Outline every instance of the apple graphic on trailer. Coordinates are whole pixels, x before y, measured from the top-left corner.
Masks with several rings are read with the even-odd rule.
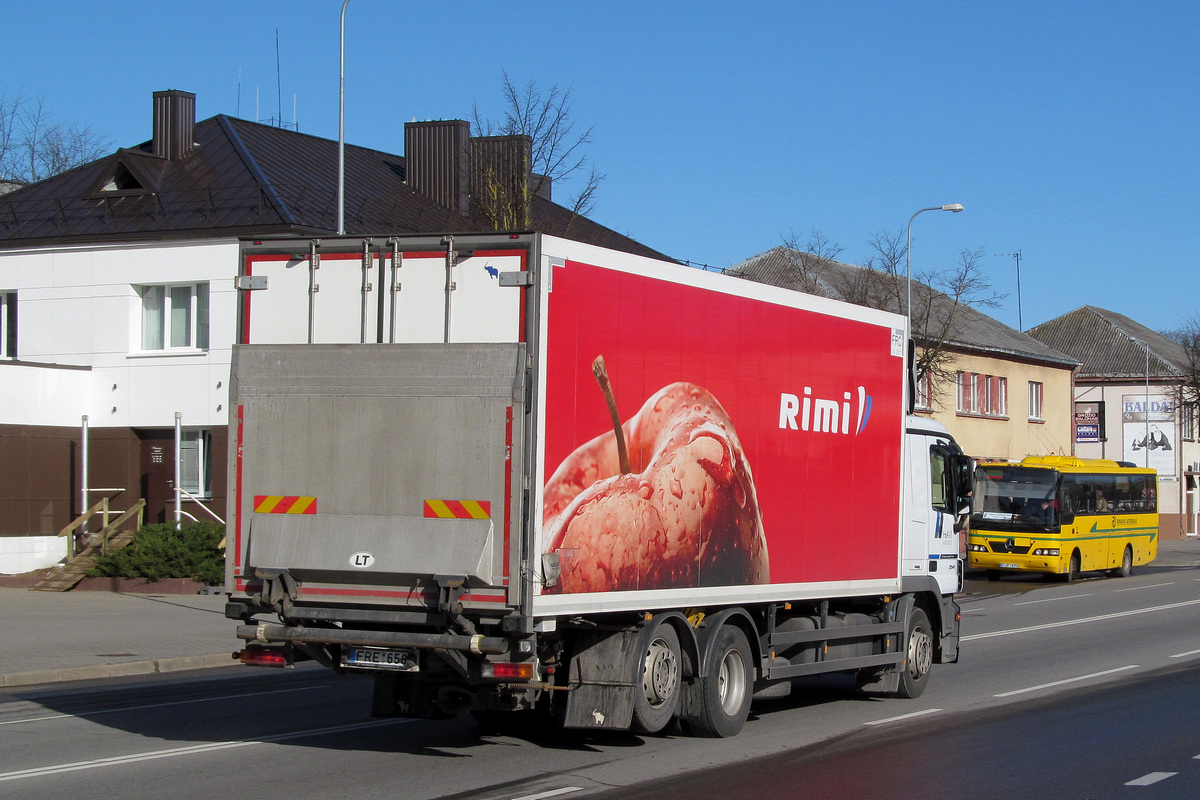
[[[548,593],[567,593],[765,583],[769,581],[768,553],[753,477],[730,417],[710,391],[685,381],[671,384],[654,393],[634,416],[622,426],[602,356],[593,361],[593,372],[606,397],[614,428],[577,448],[559,466],[545,486],[543,519],[548,551],[559,555],[560,577]]]

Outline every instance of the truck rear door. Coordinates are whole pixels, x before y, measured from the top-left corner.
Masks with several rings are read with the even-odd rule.
[[[241,341],[233,355],[231,406],[236,447],[231,448],[231,589],[253,593],[266,581],[276,581],[293,603],[429,607],[437,604],[440,583],[462,580],[464,606],[480,611],[517,605],[521,536],[527,362],[522,333],[522,288],[500,283],[499,271],[523,271],[526,251],[454,254],[427,249],[405,252],[387,245],[337,252],[328,241],[316,260],[298,243],[289,256],[278,243],[268,252],[249,252],[244,259],[241,309]]]

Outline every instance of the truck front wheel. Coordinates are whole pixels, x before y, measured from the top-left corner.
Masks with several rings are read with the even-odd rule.
[[[643,652],[638,654],[638,684],[635,690],[633,728],[639,732],[651,734],[661,731],[671,722],[679,707],[682,681],[680,646],[677,633],[669,623],[659,623],[654,629]]]
[[[754,670],[750,645],[745,633],[736,625],[724,625],[716,632],[716,638],[708,652],[705,677],[697,682],[692,690],[695,694],[693,706],[695,715],[685,720],[688,731],[699,736],[718,738],[734,736],[741,730],[748,716],[753,695]]]
[[[900,683],[897,695],[904,698],[915,698],[921,695],[927,686],[933,660],[934,645],[931,627],[926,613],[921,608],[913,608],[909,616],[906,641],[906,657],[900,673]]]

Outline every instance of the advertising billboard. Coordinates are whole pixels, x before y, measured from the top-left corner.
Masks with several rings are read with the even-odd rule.
[[[1156,469],[1160,476],[1172,476],[1176,475],[1175,436],[1175,402],[1173,396],[1158,394],[1138,394],[1134,395],[1122,395],[1122,415],[1124,460],[1143,466]]]
[[[827,313],[821,301],[803,300],[823,311],[794,307],[797,295],[780,292],[781,303],[570,261],[554,270],[547,312],[542,553],[556,555],[562,573],[548,594],[754,584],[893,579],[898,573],[904,373],[903,332],[889,325]],[[837,313],[881,316],[878,312],[838,306]],[[623,457],[613,420],[619,420],[625,453]]]

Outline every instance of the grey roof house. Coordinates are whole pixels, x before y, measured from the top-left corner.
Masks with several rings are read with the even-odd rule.
[[[1189,371],[1188,351],[1176,341],[1119,313],[1092,306],[1083,306],[1030,329],[1029,335],[1074,357],[1081,363],[1074,388],[1076,452],[1081,456],[1121,460],[1155,468],[1159,474],[1160,532],[1167,538],[1198,533],[1197,475],[1200,471],[1200,446],[1197,442],[1197,408],[1181,401],[1179,389]]]

